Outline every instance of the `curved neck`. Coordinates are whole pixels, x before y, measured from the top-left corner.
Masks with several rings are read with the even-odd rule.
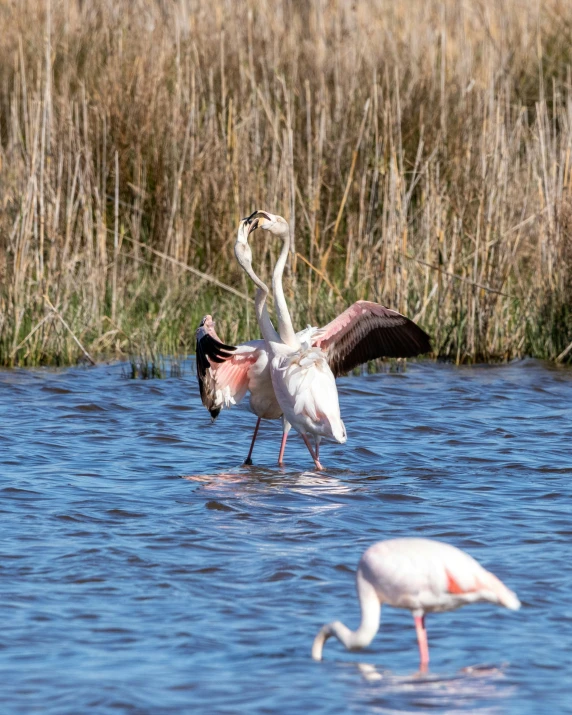
[[[278,328],[280,337],[284,343],[293,348],[300,348],[300,343],[296,336],[293,326],[284,294],[282,280],[290,246],[290,237],[288,233],[288,237],[283,242],[282,250],[274,268],[272,282],[275,307],[278,319]]]
[[[276,331],[270,317],[267,306],[267,301],[268,289],[266,289],[266,293],[261,287],[258,287],[255,298],[255,307],[258,323],[263,337],[267,340],[279,341],[280,337]]]
[[[234,251],[240,266],[248,275],[258,288],[255,299],[255,307],[258,323],[264,339],[267,343],[279,341],[279,337],[270,319],[266,305],[269,289],[256,274],[253,269],[250,260],[245,259],[243,255]]]
[[[352,631],[342,623],[337,621],[324,626],[315,638],[312,650],[312,657],[316,660],[321,660],[323,647],[328,637],[335,636],[349,650],[360,649],[369,645],[375,636],[379,628],[381,609],[381,603],[373,585],[365,577],[360,567],[356,576],[356,586],[361,612],[361,623],[356,631]]]

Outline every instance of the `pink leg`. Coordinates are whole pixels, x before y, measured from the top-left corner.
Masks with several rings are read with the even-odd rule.
[[[414,616],[415,626],[418,640],[420,656],[420,672],[427,672],[427,668],[429,661],[429,654],[427,634],[425,626],[425,616]]]
[[[252,465],[252,458],[251,460],[254,445],[257,435],[261,420],[261,418],[259,417],[256,424],[249,452],[247,457],[244,462],[244,465]]]
[[[320,441],[320,437],[318,436],[316,436],[315,440],[316,448],[315,446],[316,456],[316,457],[319,462],[319,453]]]
[[[288,431],[284,431],[283,433],[280,450],[279,454],[278,465],[278,466],[283,467],[284,465],[283,459],[284,455],[285,448],[288,435]]]
[[[323,471],[323,468],[318,459],[311,446],[307,436],[303,434],[302,433],[302,437],[315,463],[316,469],[319,471]]]

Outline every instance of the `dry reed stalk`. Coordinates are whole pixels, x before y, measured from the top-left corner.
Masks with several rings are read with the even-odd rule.
[[[559,0],[546,0],[523,7],[521,0],[403,0],[397,3],[312,0],[303,4],[257,0],[248,3],[148,0],[22,0],[0,8],[0,259],[0,364],[69,362],[77,356],[76,334],[86,349],[116,353],[140,349],[151,355],[192,350],[194,329],[203,312],[212,312],[226,340],[245,338],[255,318],[244,292],[252,291],[234,261],[232,248],[238,219],[257,207],[283,214],[289,219],[297,247],[288,274],[294,317],[300,325],[328,320],[354,298],[373,298],[416,317],[433,336],[436,354],[461,362],[531,354],[565,361],[572,334],[572,6]],[[252,242],[263,279],[267,278],[278,249],[268,237],[255,234]],[[71,333],[45,318],[44,294],[57,306]]]

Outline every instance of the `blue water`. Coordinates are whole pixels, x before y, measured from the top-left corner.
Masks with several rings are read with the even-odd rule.
[[[190,361],[182,378],[145,381],[126,380],[122,364],[55,371],[0,371],[0,699],[2,713],[516,713],[572,713],[572,371],[526,360],[506,366],[463,368],[427,363],[410,364],[406,371],[340,379],[340,400],[349,438],[346,446],[324,444],[321,456],[327,472],[317,475],[298,436],[289,440],[284,471],[274,466],[279,444],[279,424],[263,424],[252,467],[242,467],[255,418],[242,406],[222,415],[213,426],[199,399]],[[413,534],[445,540],[468,551],[516,591],[524,605],[517,614],[485,603],[427,618],[431,659],[430,675],[417,675],[418,654],[411,614],[384,606],[380,632],[367,650],[349,654],[336,640],[327,642],[322,663],[310,660],[312,638],[323,623],[339,618],[354,628],[360,619],[352,576],[362,551],[376,540]]]

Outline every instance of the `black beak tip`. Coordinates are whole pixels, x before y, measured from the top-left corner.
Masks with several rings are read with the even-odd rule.
[[[241,220],[249,223],[250,223],[258,212],[256,209],[252,214]]]
[[[241,220],[248,223],[249,224],[258,216],[263,217],[268,220],[269,220],[270,222],[271,218],[266,212],[258,210],[255,210],[252,214]]]

